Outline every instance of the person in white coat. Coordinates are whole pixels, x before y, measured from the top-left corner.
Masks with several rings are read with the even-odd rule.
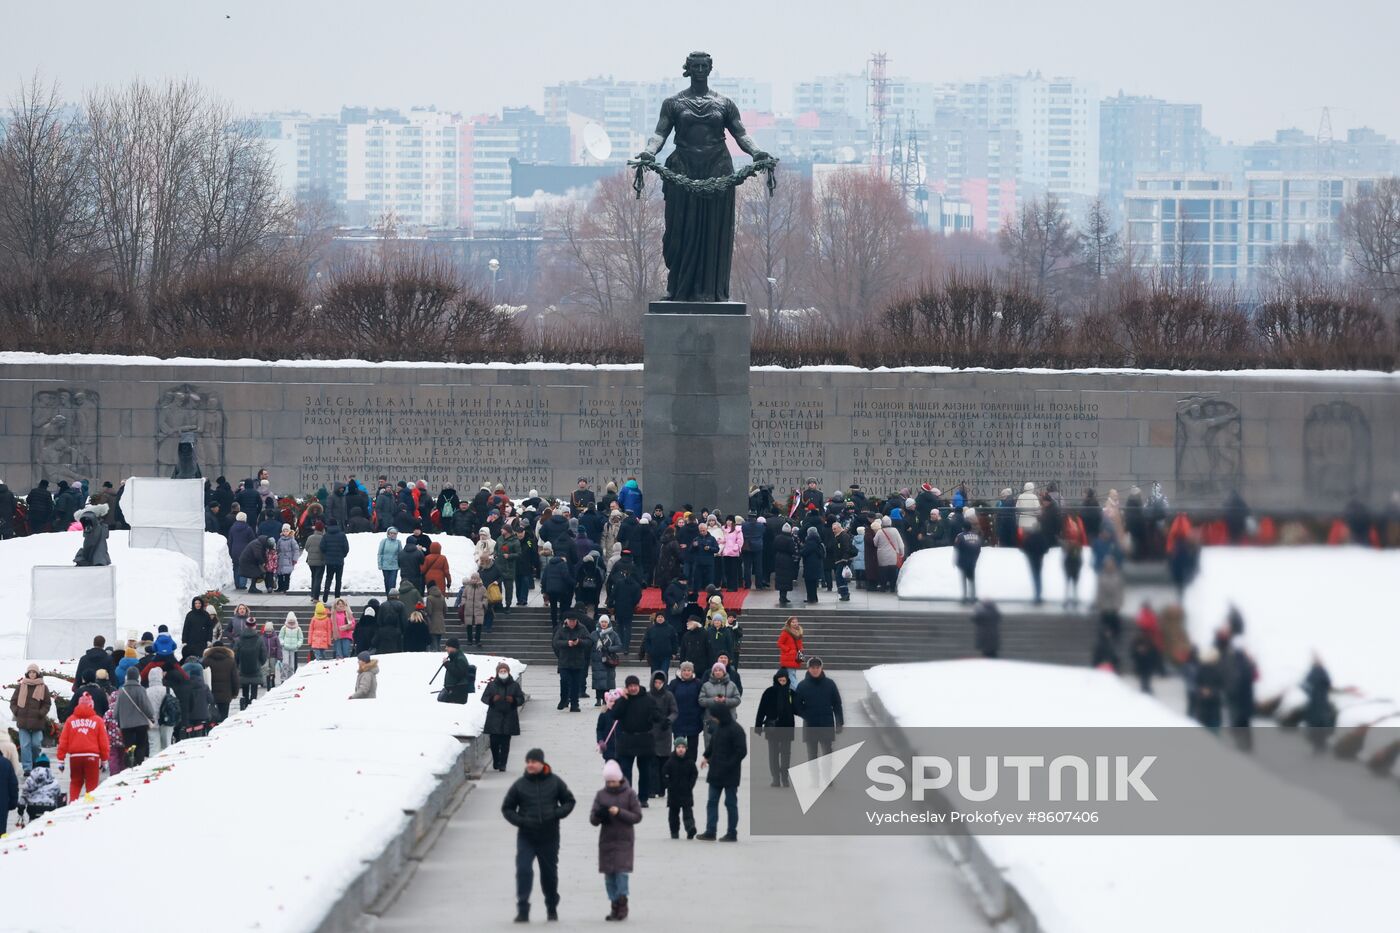
[[[1028,534],[1037,529],[1041,508],[1041,503],[1036,491],[1034,482],[1028,481],[1023,485],[1023,490],[1018,496],[1016,502],[1016,511],[1018,527],[1021,532]]]
[[[891,591],[895,591],[899,568],[905,553],[905,544],[900,531],[893,527],[891,516],[886,516],[881,519],[879,528],[874,531],[874,538],[881,585]]]

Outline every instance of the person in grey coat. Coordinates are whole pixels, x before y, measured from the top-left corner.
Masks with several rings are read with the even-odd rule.
[[[599,616],[597,629],[595,633],[591,664],[593,689],[596,697],[595,708],[603,705],[603,698],[607,692],[616,688],[616,669],[621,651],[621,642],[617,632],[612,627],[610,617],[604,614]]]
[[[102,520],[108,510],[106,505],[98,505],[84,511],[78,516],[82,529],[82,546],[75,556],[74,563],[78,566],[109,566],[111,562],[107,546],[108,528],[106,522]]]
[[[707,735],[712,732],[715,720],[714,711],[720,708],[728,709],[731,713],[741,702],[741,694],[736,684],[729,678],[727,670],[723,664],[717,662],[712,666],[710,677],[700,689],[699,704],[705,712],[705,723]]]
[[[141,685],[139,670],[133,667],[127,670],[125,682],[115,695],[117,725],[121,729],[123,744],[133,749],[133,765],[139,765],[149,754],[149,729],[157,723],[156,712],[145,688]]]

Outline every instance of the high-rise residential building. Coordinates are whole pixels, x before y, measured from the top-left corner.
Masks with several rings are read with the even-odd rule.
[[[862,73],[820,76],[793,85],[793,113],[843,114],[853,119],[861,126],[869,127],[873,119],[868,74]],[[892,129],[894,117],[899,114],[906,128],[910,125],[926,125],[932,118],[940,90],[936,83],[915,81],[905,77],[890,77],[886,86],[887,140]]]
[[[1342,263],[1336,220],[1344,205],[1375,183],[1377,177],[1338,173],[1247,172],[1243,184],[1238,184],[1227,174],[1183,173],[1140,176],[1125,196],[1125,245],[1132,263],[1211,283],[1234,283],[1245,287],[1259,284],[1261,271],[1267,267],[1274,252],[1283,245],[1307,242]]]
[[[279,186],[287,194],[293,194],[297,191],[298,173],[298,126],[310,119],[307,114],[297,113],[259,115],[250,117],[247,122],[257,138],[261,140],[276,169]]]
[[[299,122],[296,127],[297,149],[295,193],[299,201],[314,198],[323,201],[343,213],[345,209],[347,168],[346,127],[337,117],[321,117]]]
[[[476,230],[499,229],[505,226],[504,204],[512,196],[510,160],[566,164],[570,162],[571,148],[569,125],[547,122],[544,116],[527,107],[519,108],[504,108],[499,118],[492,117],[475,124],[472,133],[472,198],[471,227]]]
[[[353,226],[449,227],[457,225],[458,205],[459,116],[427,108],[410,110],[407,114],[394,110],[371,110],[364,108],[344,108],[340,119],[345,128],[345,209],[347,222]]]
[[[1003,75],[951,86],[940,94],[940,106],[953,106],[986,127],[1015,129],[1019,138],[1018,187],[1022,198],[1052,192],[1077,210],[1099,194],[1099,99],[1092,85],[1071,77],[1046,77],[1037,72],[1024,75]]]
[[[1121,205],[1124,193],[1129,190],[1139,175],[1158,173],[1189,173],[1205,171],[1206,136],[1202,126],[1202,113],[1200,104],[1178,104],[1151,97],[1127,96],[1121,92],[1100,102],[1100,190],[1107,204],[1116,212]]]
[[[927,182],[930,189],[968,205],[971,211],[973,231],[989,235],[997,233],[1003,220],[1014,214],[1016,207],[1019,134],[1008,126],[990,127],[955,108],[940,108],[926,136]]]

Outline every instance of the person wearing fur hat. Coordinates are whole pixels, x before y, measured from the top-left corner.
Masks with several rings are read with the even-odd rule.
[[[595,708],[603,705],[604,694],[616,687],[616,670],[622,654],[622,646],[617,631],[613,629],[610,617],[606,614],[601,614],[598,619],[594,639],[591,662],[593,688],[595,692]]]
[[[596,793],[590,812],[590,824],[599,827],[599,870],[604,876],[605,888],[612,909],[604,920],[621,921],[628,917],[629,876],[634,866],[635,826],[642,818],[642,805],[635,790],[631,787],[617,761],[609,760],[603,766],[604,787]]]
[[[482,689],[480,701],[488,707],[483,730],[489,737],[493,769],[504,773],[507,767],[512,736],[520,735],[519,711],[526,699],[519,684],[512,676],[509,664],[504,660],[497,663],[495,676]]]
[[[541,885],[549,921],[558,921],[558,858],[560,842],[560,822],[571,814],[577,803],[565,782],[549,768],[542,749],[534,748],[526,753],[525,774],[515,781],[502,802],[502,814],[507,821],[517,828],[516,867],[517,922],[529,922],[529,902],[534,880],[534,862],[539,863]]]

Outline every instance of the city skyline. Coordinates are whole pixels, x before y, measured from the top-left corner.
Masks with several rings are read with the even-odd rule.
[[[525,20],[505,9],[463,9],[419,0],[401,5],[388,22],[366,3],[275,5],[265,0],[202,8],[156,0],[138,21],[125,9],[78,0],[58,11],[36,6],[13,10],[0,53],[10,66],[12,88],[33,75],[58,82],[69,99],[97,86],[139,78],[190,76],[241,111],[330,113],[345,105],[404,107],[429,105],[470,115],[523,105],[542,108],[545,85],[599,75],[644,82],[679,74],[679,61],[693,44],[716,54],[716,75],[772,83],[774,111],[791,113],[793,85],[819,75],[858,73],[874,50],[889,54],[892,76],[945,84],[999,74],[1068,75],[1094,87],[1101,98],[1122,92],[1202,105],[1204,128],[1231,143],[1266,141],[1279,129],[1317,130],[1322,106],[1330,106],[1335,133],[1364,125],[1400,137],[1400,111],[1389,91],[1398,75],[1384,38],[1400,26],[1400,12],[1379,2],[1344,2],[1332,12],[1341,24],[1364,18],[1367,29],[1346,29],[1345,40],[1301,54],[1299,25],[1315,19],[1315,10],[1298,0],[1273,4],[1266,19],[1253,12],[1188,0],[1174,11],[1173,22],[1203,25],[1158,29],[1155,21],[1125,22],[1121,10],[1103,0],[1084,0],[1016,11],[1017,29],[988,36],[988,17],[976,11],[891,1],[874,10],[823,1],[803,5],[800,18],[778,10],[767,29],[755,18],[736,29],[725,19],[687,21],[684,39],[653,39],[666,31],[663,20],[620,17],[558,3],[545,3],[549,32],[527,32]],[[1309,67],[1250,67],[1245,56],[1251,50],[1297,56]],[[1186,57],[1144,54],[1150,42],[1161,48],[1179,36]],[[35,36],[62,32],[61,42],[34,42]]]

